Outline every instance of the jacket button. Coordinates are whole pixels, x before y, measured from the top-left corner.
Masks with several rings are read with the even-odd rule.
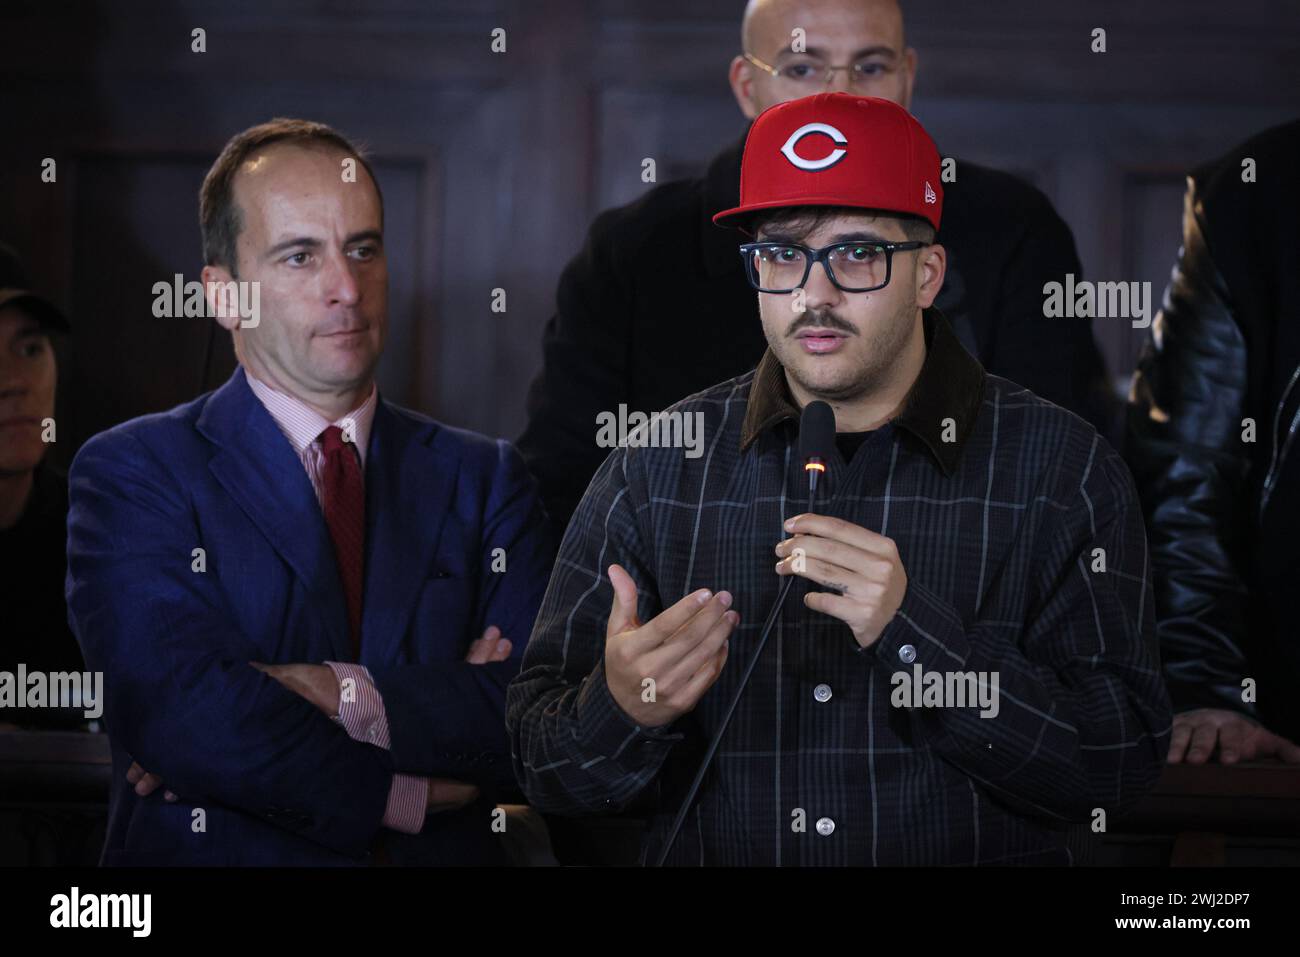
[[[828,684],[823,683],[817,685],[813,691],[813,695],[816,701],[824,703],[830,700],[832,696],[832,690]]]
[[[818,819],[815,826],[818,833],[823,836],[829,836],[835,831],[835,823],[830,817],[823,817]]]
[[[906,644],[900,647],[898,654],[901,661],[908,664],[914,662],[916,658],[916,650],[914,646],[910,644]]]

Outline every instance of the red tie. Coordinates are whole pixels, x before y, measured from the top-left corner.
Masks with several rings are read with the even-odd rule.
[[[343,441],[341,428],[331,425],[322,432],[320,438],[324,454],[322,474],[323,484],[323,510],[330,534],[347,604],[350,633],[354,655],[359,661],[360,649],[365,526],[363,478],[359,461],[352,444]]]

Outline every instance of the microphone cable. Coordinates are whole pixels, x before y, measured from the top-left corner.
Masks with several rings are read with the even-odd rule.
[[[667,838],[654,863],[655,868],[663,866],[689,811],[762,653],[794,581],[794,575],[789,575],[783,582],[764,623],[758,642],[718,727],[711,740],[686,796],[677,814]],[[824,402],[812,402],[805,408],[800,436],[813,435],[811,454],[806,455],[805,470],[809,480],[808,511],[813,511],[819,475],[826,469],[823,442],[825,418],[829,416],[831,441],[834,434],[833,413]],[[826,409],[824,413],[812,406],[820,406]],[[811,420],[815,420],[813,428],[807,428]]]

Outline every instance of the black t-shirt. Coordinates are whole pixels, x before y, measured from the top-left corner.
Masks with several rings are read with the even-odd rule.
[[[837,447],[845,463],[850,463],[859,447],[873,434],[874,430],[861,432],[837,432],[835,438]]]
[[[68,624],[65,595],[68,495],[66,475],[43,464],[37,468],[29,501],[17,524],[0,532],[0,605],[5,625],[0,631],[0,671],[16,674],[20,662],[28,672],[71,672],[84,670],[82,654]],[[52,709],[0,709],[0,721],[28,725],[66,725],[67,713]]]

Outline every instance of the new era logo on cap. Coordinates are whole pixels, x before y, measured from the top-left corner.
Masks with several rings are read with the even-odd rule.
[[[939,229],[943,197],[938,150],[922,126],[902,107],[885,99],[827,92],[774,106],[757,117],[747,137],[741,169],[740,205],[712,217],[719,225],[741,225],[757,210],[801,206],[842,206],[875,209],[920,217]]]

